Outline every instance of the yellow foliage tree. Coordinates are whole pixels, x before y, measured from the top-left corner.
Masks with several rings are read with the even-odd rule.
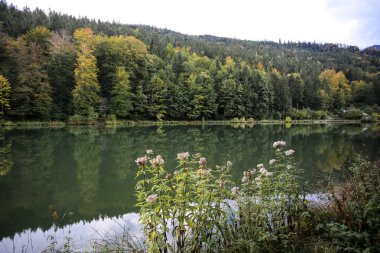
[[[3,117],[5,109],[10,109],[10,97],[11,87],[8,81],[4,76],[0,75],[0,110],[1,108],[0,115],[0,119]]]

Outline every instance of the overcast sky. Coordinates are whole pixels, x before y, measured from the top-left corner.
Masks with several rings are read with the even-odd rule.
[[[362,48],[376,44],[380,44],[380,0],[228,0],[96,0],[7,0],[20,8],[27,6],[33,9],[37,7],[47,11],[51,9],[62,13],[99,19],[106,21],[116,21],[126,24],[145,24],[161,28],[165,28],[186,34],[197,35],[205,34],[250,40],[301,41],[329,42],[356,45]]]

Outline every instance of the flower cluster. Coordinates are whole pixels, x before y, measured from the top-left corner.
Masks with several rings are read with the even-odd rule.
[[[269,162],[270,165],[272,165],[277,161],[275,159],[271,159]]]
[[[231,190],[231,195],[235,197],[236,197],[240,194],[239,189],[239,187],[234,186]]]
[[[258,164],[257,167],[258,168],[260,173],[263,175],[268,176],[272,176],[273,174],[272,172],[268,172],[264,166],[263,164]]]
[[[196,173],[197,176],[202,177],[207,177],[211,175],[211,169],[198,169]]]
[[[153,155],[154,153],[152,149],[148,149],[147,151],[146,149],[146,154],[149,155]]]
[[[138,166],[142,166],[146,164],[148,159],[146,158],[148,157],[144,156],[142,157],[138,157],[135,161]]]
[[[146,199],[146,202],[150,204],[153,204],[157,202],[158,196],[157,194],[153,194],[149,195]]]
[[[150,162],[154,168],[155,167],[163,166],[164,162],[164,161],[161,156],[162,155],[157,155],[156,157],[151,160],[150,161]]]
[[[247,183],[252,180],[252,177],[254,172],[250,171],[244,171],[243,174],[242,183]]]
[[[278,149],[276,148],[281,148],[285,146],[286,146],[286,142],[282,140],[278,141],[277,141],[273,143],[273,148]]]
[[[178,153],[177,155],[177,159],[181,161],[183,161],[187,160],[190,156],[189,152],[181,152],[183,153]]]
[[[205,165],[207,163],[207,159],[204,157],[200,157],[200,159],[198,163],[200,164],[198,165]]]
[[[294,154],[296,152],[292,149],[285,151],[285,155],[288,156],[290,156]]]

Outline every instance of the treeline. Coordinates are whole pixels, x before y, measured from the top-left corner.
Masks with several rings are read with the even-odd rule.
[[[206,36],[187,36],[167,30],[144,26],[133,26],[74,17],[52,11],[48,15],[40,10],[18,9],[0,0],[0,113],[9,119],[36,120],[76,120],[104,118],[113,115],[121,119],[150,119],[154,120],[169,119],[227,119],[242,117],[259,119],[272,118],[282,118],[288,115],[294,115],[294,111],[308,108],[315,111],[328,111],[335,113],[352,106],[365,107],[376,112],[380,103],[380,58],[376,51],[370,50],[361,51],[353,46],[299,42],[256,42]]]

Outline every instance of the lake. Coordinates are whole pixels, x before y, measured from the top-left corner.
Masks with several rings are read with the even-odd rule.
[[[283,125],[228,126],[205,125],[201,126],[156,126],[107,128],[89,127],[21,129],[0,130],[0,252],[24,251],[31,252],[47,246],[47,237],[52,234],[62,239],[68,231],[75,237],[85,241],[89,239],[89,232],[98,230],[115,232],[118,224],[129,221],[136,224],[134,186],[137,167],[134,161],[148,149],[153,149],[155,153],[162,155],[169,170],[175,170],[177,153],[187,151],[193,154],[198,152],[207,158],[209,165],[213,166],[231,161],[233,165],[232,172],[235,181],[240,182],[243,171],[254,167],[259,163],[267,164],[274,154],[272,143],[278,140],[285,140],[290,148],[294,149],[296,162],[303,171],[302,183],[311,191],[317,191],[321,187],[318,181],[324,174],[334,171],[339,172],[340,167],[357,152],[362,152],[371,159],[380,159],[380,133],[378,125],[294,125],[288,128]]]

